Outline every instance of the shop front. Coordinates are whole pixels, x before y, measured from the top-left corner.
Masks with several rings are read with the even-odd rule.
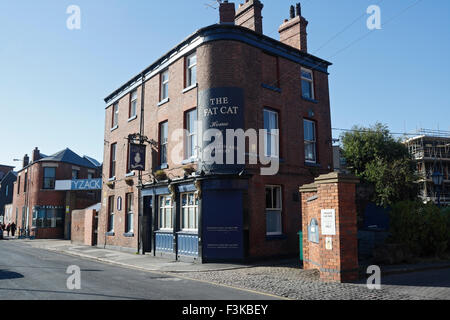
[[[143,211],[151,216],[150,229],[143,232],[151,234],[151,250],[155,256],[161,256],[183,261],[211,262],[218,261],[239,261],[244,259],[243,228],[244,212],[243,208],[244,194],[248,184],[247,179],[214,177],[198,177],[145,186],[142,191]]]

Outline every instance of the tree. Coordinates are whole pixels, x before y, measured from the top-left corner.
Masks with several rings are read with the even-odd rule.
[[[378,205],[387,207],[398,201],[407,200],[413,200],[417,195],[417,191],[415,167],[406,147],[400,140],[394,138],[389,131],[386,125],[376,123],[373,127],[367,128],[355,126],[351,132],[344,133],[341,137],[343,153],[350,171],[361,179],[363,183],[369,184],[373,186],[374,192],[372,199]]]

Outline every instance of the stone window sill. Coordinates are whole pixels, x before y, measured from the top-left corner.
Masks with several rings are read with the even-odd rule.
[[[192,85],[184,89],[183,90],[182,92],[183,94],[188,92],[192,90],[193,89],[198,87],[198,84],[194,84],[196,85]]]
[[[111,232],[106,232],[106,236],[115,236],[115,234],[112,230]]]
[[[171,100],[168,98],[165,99],[159,102],[157,106],[159,107],[169,102]]]
[[[110,129],[111,132],[116,130],[117,128],[118,130],[118,126],[115,126]]]
[[[134,237],[134,233],[132,232],[127,232],[129,233],[124,233],[123,235],[124,237],[128,237],[129,238]]]
[[[281,93],[281,89],[277,87],[271,86],[263,83],[261,84],[263,88],[271,90],[275,92]]]
[[[268,241],[283,240],[287,239],[287,236],[282,234],[278,235],[266,235],[266,240]]]
[[[305,97],[302,96],[302,98],[303,100],[317,104],[319,102],[317,100],[313,99],[312,99]]]
[[[310,162],[305,162],[305,166],[319,168],[322,166],[318,163]]]
[[[136,119],[137,119],[137,115],[134,116],[128,119],[128,122],[130,122]]]

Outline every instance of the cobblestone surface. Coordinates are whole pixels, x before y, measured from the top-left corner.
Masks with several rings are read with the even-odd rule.
[[[209,281],[222,284],[248,289],[260,291],[292,299],[301,300],[408,300],[431,299],[450,299],[450,288],[430,287],[426,287],[426,283],[423,287],[418,287],[407,285],[382,285],[381,290],[369,290],[366,286],[364,280],[359,283],[348,283],[344,284],[334,283],[325,283],[319,280],[319,276],[318,271],[310,270],[303,270],[294,264],[288,264],[280,266],[257,267],[244,269],[223,271],[188,273],[183,273],[182,275],[190,278]],[[408,276],[414,278],[414,275]]]

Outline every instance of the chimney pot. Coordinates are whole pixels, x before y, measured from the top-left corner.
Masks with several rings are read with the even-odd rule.
[[[33,151],[32,158],[32,162],[34,162],[40,160],[41,156],[40,158],[40,151],[37,146]]]
[[[290,8],[290,19],[296,18],[295,17],[295,10],[293,5],[291,5]]]

